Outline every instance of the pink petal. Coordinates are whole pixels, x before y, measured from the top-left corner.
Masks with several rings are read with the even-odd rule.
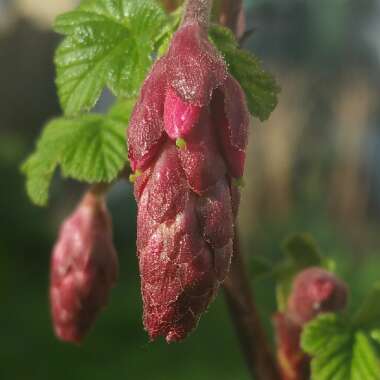
[[[176,91],[169,87],[166,94],[164,110],[164,127],[166,132],[171,139],[175,139],[185,137],[192,129],[196,124],[198,122],[201,110],[201,107],[193,105],[181,99],[181,97],[177,95]]]

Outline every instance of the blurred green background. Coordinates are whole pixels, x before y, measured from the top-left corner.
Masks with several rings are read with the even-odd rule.
[[[251,131],[246,179],[239,222],[248,269],[254,271],[250,260],[254,255],[279,260],[282,239],[295,232],[311,232],[324,254],[332,256],[337,262],[337,272],[352,284],[352,305],[358,302],[374,281],[380,279],[380,3],[375,0],[253,0],[245,2],[248,28],[256,31],[245,43],[245,47],[254,50],[276,77],[282,88],[278,107],[266,123],[255,122]],[[114,234],[121,264],[119,284],[113,291],[108,309],[100,317],[95,328],[82,346],[75,347],[56,341],[51,330],[47,293],[50,251],[62,218],[71,212],[84,187],[74,182],[62,182],[58,175],[53,184],[49,208],[41,209],[33,206],[26,197],[23,178],[18,169],[20,164],[32,150],[42,124],[60,112],[54,86],[53,52],[60,38],[51,31],[51,22],[56,14],[72,7],[76,1],[18,0],[0,0],[0,336],[0,379],[19,380],[102,379],[193,380],[247,380],[248,376],[225,305],[222,293],[202,319],[198,329],[183,344],[167,345],[162,341],[149,343],[141,322],[141,305],[135,248],[135,205],[130,186],[125,182],[113,187],[108,199],[114,222]],[[267,280],[252,282],[268,331],[272,314],[275,309],[273,283]],[[98,108],[104,108],[108,99],[106,95]]]

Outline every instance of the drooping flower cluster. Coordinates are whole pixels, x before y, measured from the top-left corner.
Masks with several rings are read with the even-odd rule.
[[[249,120],[249,116],[243,92],[236,80],[228,74],[224,60],[209,41],[203,27],[195,22],[187,22],[175,33],[167,55],[158,60],[143,85],[140,96],[132,115],[128,132],[129,157],[132,169],[138,174],[135,184],[135,196],[138,203],[137,242],[144,312],[144,325],[152,340],[161,335],[169,342],[181,340],[195,327],[201,315],[207,308],[228,273],[232,255],[232,244],[234,236],[234,223],[239,201],[239,191],[234,180],[243,175]]]
[[[342,311],[346,306],[348,290],[346,284],[333,274],[323,269],[316,267],[311,267],[299,273],[294,280],[291,294],[288,301],[287,309],[282,313],[277,313],[274,317],[274,321],[278,344],[277,354],[282,374],[283,380],[308,380],[310,377],[310,360],[308,356],[302,352],[300,345],[300,339],[303,326],[321,313]]]
[[[112,241],[112,231],[111,220],[103,199],[91,193],[87,193],[73,214],[66,219],[61,228],[59,237],[53,251],[51,262],[51,282],[50,289],[51,309],[55,333],[61,340],[79,343],[83,338],[95,320],[98,313],[107,303],[109,289],[116,283],[118,268],[117,256]]]

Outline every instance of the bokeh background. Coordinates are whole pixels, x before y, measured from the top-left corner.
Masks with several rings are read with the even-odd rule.
[[[277,109],[266,123],[254,122],[251,132],[246,180],[239,222],[248,269],[252,274],[255,269],[250,259],[255,256],[280,260],[282,239],[296,232],[309,232],[314,236],[322,252],[336,259],[338,273],[352,284],[352,305],[358,303],[374,281],[380,278],[380,0],[246,0],[247,27],[256,31],[245,43],[245,47],[254,51],[275,75],[282,88]],[[103,380],[107,379],[188,380],[249,380],[229,318],[222,293],[202,319],[198,329],[184,343],[167,346],[163,341],[149,344],[141,322],[141,305],[135,248],[135,205],[130,186],[124,182],[114,187],[107,198],[113,216],[115,242],[120,256],[121,268],[119,283],[113,292],[108,309],[100,317],[95,329],[80,348],[57,342],[51,330],[47,292],[49,257],[60,222],[73,208],[83,190],[83,185],[55,178],[48,207],[43,209],[33,206],[27,198],[19,165],[33,149],[35,140],[45,122],[60,113],[54,82],[53,52],[60,38],[50,30],[54,15],[75,6],[75,0],[0,0],[0,350],[0,379],[19,380]],[[273,282],[269,280],[252,282],[266,326],[270,328],[270,318],[275,308]]]

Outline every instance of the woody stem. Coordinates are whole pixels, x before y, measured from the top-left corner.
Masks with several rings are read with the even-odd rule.
[[[187,0],[183,18],[182,25],[193,23],[197,23],[205,30],[209,29],[208,28],[210,17],[212,4],[212,0]]]
[[[248,368],[253,378],[257,380],[280,380],[280,376],[277,365],[258,313],[243,257],[240,250],[240,246],[238,230],[239,229],[235,228],[234,251],[234,255],[232,263],[230,273],[224,284],[224,288],[225,296],[231,317],[233,323],[240,342],[241,348],[246,360]],[[242,0],[222,0],[222,6],[219,18],[220,23],[230,28],[236,36],[238,30],[239,22],[244,23],[244,17],[238,17],[242,15]]]
[[[245,357],[249,371],[254,379],[259,380],[279,380],[280,378],[275,360],[272,353],[264,330],[262,326],[251,288],[244,261],[240,251],[238,232],[235,228],[234,251],[234,255],[231,267],[230,273],[224,284],[224,288],[225,296],[231,317],[233,323],[240,342],[241,348]]]

